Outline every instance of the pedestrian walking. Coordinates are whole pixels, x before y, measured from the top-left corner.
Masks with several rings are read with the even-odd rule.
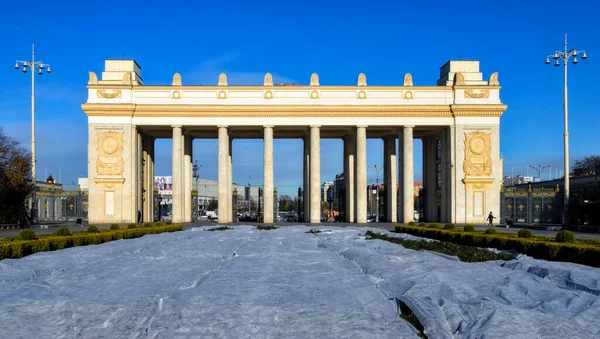
[[[491,210],[487,218],[488,222],[488,227],[493,227],[493,219],[495,219],[495,216],[494,218],[493,214]]]

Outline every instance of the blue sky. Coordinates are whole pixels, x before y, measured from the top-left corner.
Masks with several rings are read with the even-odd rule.
[[[308,84],[311,73],[317,72],[323,85],[354,85],[359,72],[364,72],[371,85],[399,85],[406,72],[411,72],[416,85],[435,85],[441,66],[449,59],[479,59],[485,78],[497,70],[502,87],[500,99],[510,107],[501,119],[501,152],[504,159],[504,175],[525,173],[528,165],[551,165],[553,169],[562,167],[563,152],[562,69],[543,64],[545,56],[563,47],[563,35],[569,33],[570,46],[588,50],[589,59],[569,68],[570,149],[572,158],[599,153],[600,127],[597,81],[600,74],[600,25],[595,21],[599,6],[590,0],[581,0],[569,6],[563,1],[431,1],[420,4],[413,1],[203,1],[166,3],[162,1],[38,2],[32,11],[15,1],[4,3],[0,15],[0,123],[5,132],[23,142],[29,149],[30,131],[30,78],[12,68],[16,59],[29,58],[32,41],[36,44],[36,56],[51,65],[54,73],[36,78],[36,137],[38,144],[38,179],[42,179],[46,166],[55,175],[62,166],[62,180],[66,185],[87,174],[87,120],[79,105],[86,100],[87,71],[102,73],[104,58],[134,58],[141,66],[145,84],[169,84],[175,71],[181,73],[184,84],[216,84],[219,72],[227,72],[230,84],[261,84],[266,71],[274,74],[275,81]],[[293,193],[301,182],[301,142],[297,140],[275,140],[275,185],[287,193]],[[251,175],[253,184],[262,183],[262,140],[235,140],[234,145],[234,182],[246,183]],[[330,180],[342,170],[342,143],[338,140],[323,140],[321,181]],[[195,141],[194,156],[206,165],[200,176],[210,179],[217,178],[215,140]],[[156,175],[170,175],[170,140],[157,141]],[[368,140],[368,164],[381,166],[383,144],[377,140]],[[420,158],[417,154],[416,180],[420,179]],[[369,170],[369,183],[375,180],[375,172]],[[416,142],[415,154],[420,152],[420,142]]]

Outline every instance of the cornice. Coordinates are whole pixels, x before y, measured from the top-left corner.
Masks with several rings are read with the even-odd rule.
[[[394,106],[321,106],[314,105],[308,106],[296,106],[272,105],[266,106],[246,105],[242,106],[224,105],[148,105],[116,104],[83,104],[82,108],[88,116],[124,116],[147,117],[171,117],[175,116],[192,117],[305,117],[437,117],[453,117],[449,105],[416,105]]]
[[[155,117],[174,116],[197,117],[452,117],[451,112],[448,105],[430,106],[311,106],[230,106],[201,106],[191,105],[187,106],[147,105],[138,105],[134,113],[134,117]]]
[[[450,108],[454,116],[481,117],[500,117],[504,112],[507,108],[507,104],[478,104],[476,105],[450,105]]]
[[[499,85],[456,85],[452,87],[456,90],[469,89],[482,89],[495,90],[499,90],[503,87]]]
[[[82,104],[81,107],[87,116],[126,116],[130,117],[134,115],[134,111],[136,106],[135,104]]]
[[[452,86],[284,86],[263,86],[259,85],[255,86],[225,86],[211,85],[183,86],[177,85],[173,86],[165,85],[124,85],[114,84],[85,85],[89,89],[130,89],[134,91],[179,90],[188,90],[197,91],[201,90],[208,91],[219,91],[223,90],[236,91],[242,90],[244,91],[251,90],[262,91],[266,90],[285,91],[309,91],[317,89],[323,91],[337,91],[341,90],[356,91],[362,90],[393,91],[414,90],[437,91],[452,91]],[[491,86],[474,86],[478,88],[487,88]]]
[[[117,116],[140,117],[433,117],[451,117],[458,116],[474,117],[478,116],[489,117],[500,117],[507,108],[506,104],[448,105],[436,105],[356,106],[312,105],[308,106],[286,105],[191,105],[107,104],[82,104],[81,107],[88,116]]]
[[[408,90],[415,91],[451,91],[459,89],[478,89],[499,90],[503,87],[499,85],[465,85],[443,86],[284,86],[263,86],[259,85],[255,86],[241,85],[242,86],[194,85],[187,86],[179,85],[172,86],[166,85],[140,85],[118,84],[93,84],[86,85],[87,89],[116,89],[138,91],[163,91],[167,90],[206,91],[219,91],[223,90],[234,91],[246,91],[251,90],[262,91],[266,90],[285,91],[309,91],[313,90],[328,91],[338,91],[342,90],[355,91],[363,90],[370,91],[404,91]]]

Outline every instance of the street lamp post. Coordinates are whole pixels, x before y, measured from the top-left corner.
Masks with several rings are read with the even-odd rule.
[[[536,167],[529,165],[529,167],[537,171],[538,173],[538,178],[542,181],[541,175],[542,171],[546,168],[550,168],[550,165],[544,165],[546,166],[539,165]]]
[[[46,64],[41,61],[35,61],[34,54],[34,44],[32,44],[32,51],[31,60],[17,60],[14,66],[16,70],[22,69],[22,73],[27,73],[28,69],[31,69],[31,105],[32,127],[31,152],[31,162],[32,172],[33,188],[32,197],[31,216],[33,223],[37,222],[37,203],[36,198],[37,189],[36,166],[36,153],[35,130],[35,79],[36,67],[38,70],[37,74],[42,75],[45,68],[48,74],[52,72],[49,64]]]
[[[376,171],[376,217],[376,222],[379,222],[379,211],[380,207],[379,202],[379,173],[382,169],[382,167],[377,167],[377,165],[372,165],[374,166],[368,166]]]
[[[567,76],[568,62],[571,57],[573,57],[573,64],[578,64],[577,56],[582,52],[581,59],[584,60],[588,58],[585,50],[568,49],[567,33],[565,34],[564,51],[555,51],[553,55],[547,56],[545,63],[550,65],[550,57],[552,57],[555,61],[554,65],[558,67],[560,64],[559,59],[563,59],[564,69],[564,87],[563,91],[564,109],[564,169],[565,173],[564,180],[564,203],[562,221],[563,225],[569,225],[569,196],[570,192],[569,181],[569,156],[568,133],[568,97]]]

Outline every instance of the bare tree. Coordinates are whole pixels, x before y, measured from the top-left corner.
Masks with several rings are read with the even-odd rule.
[[[587,156],[580,160],[576,161],[574,166],[572,175],[576,177],[588,176],[593,175],[600,175],[600,156],[593,155],[591,156]]]
[[[5,135],[0,126],[0,223],[7,223],[19,221],[26,216],[25,200],[34,187],[31,183],[31,166],[29,161],[30,157],[27,151],[21,147],[19,143],[13,138]]]

